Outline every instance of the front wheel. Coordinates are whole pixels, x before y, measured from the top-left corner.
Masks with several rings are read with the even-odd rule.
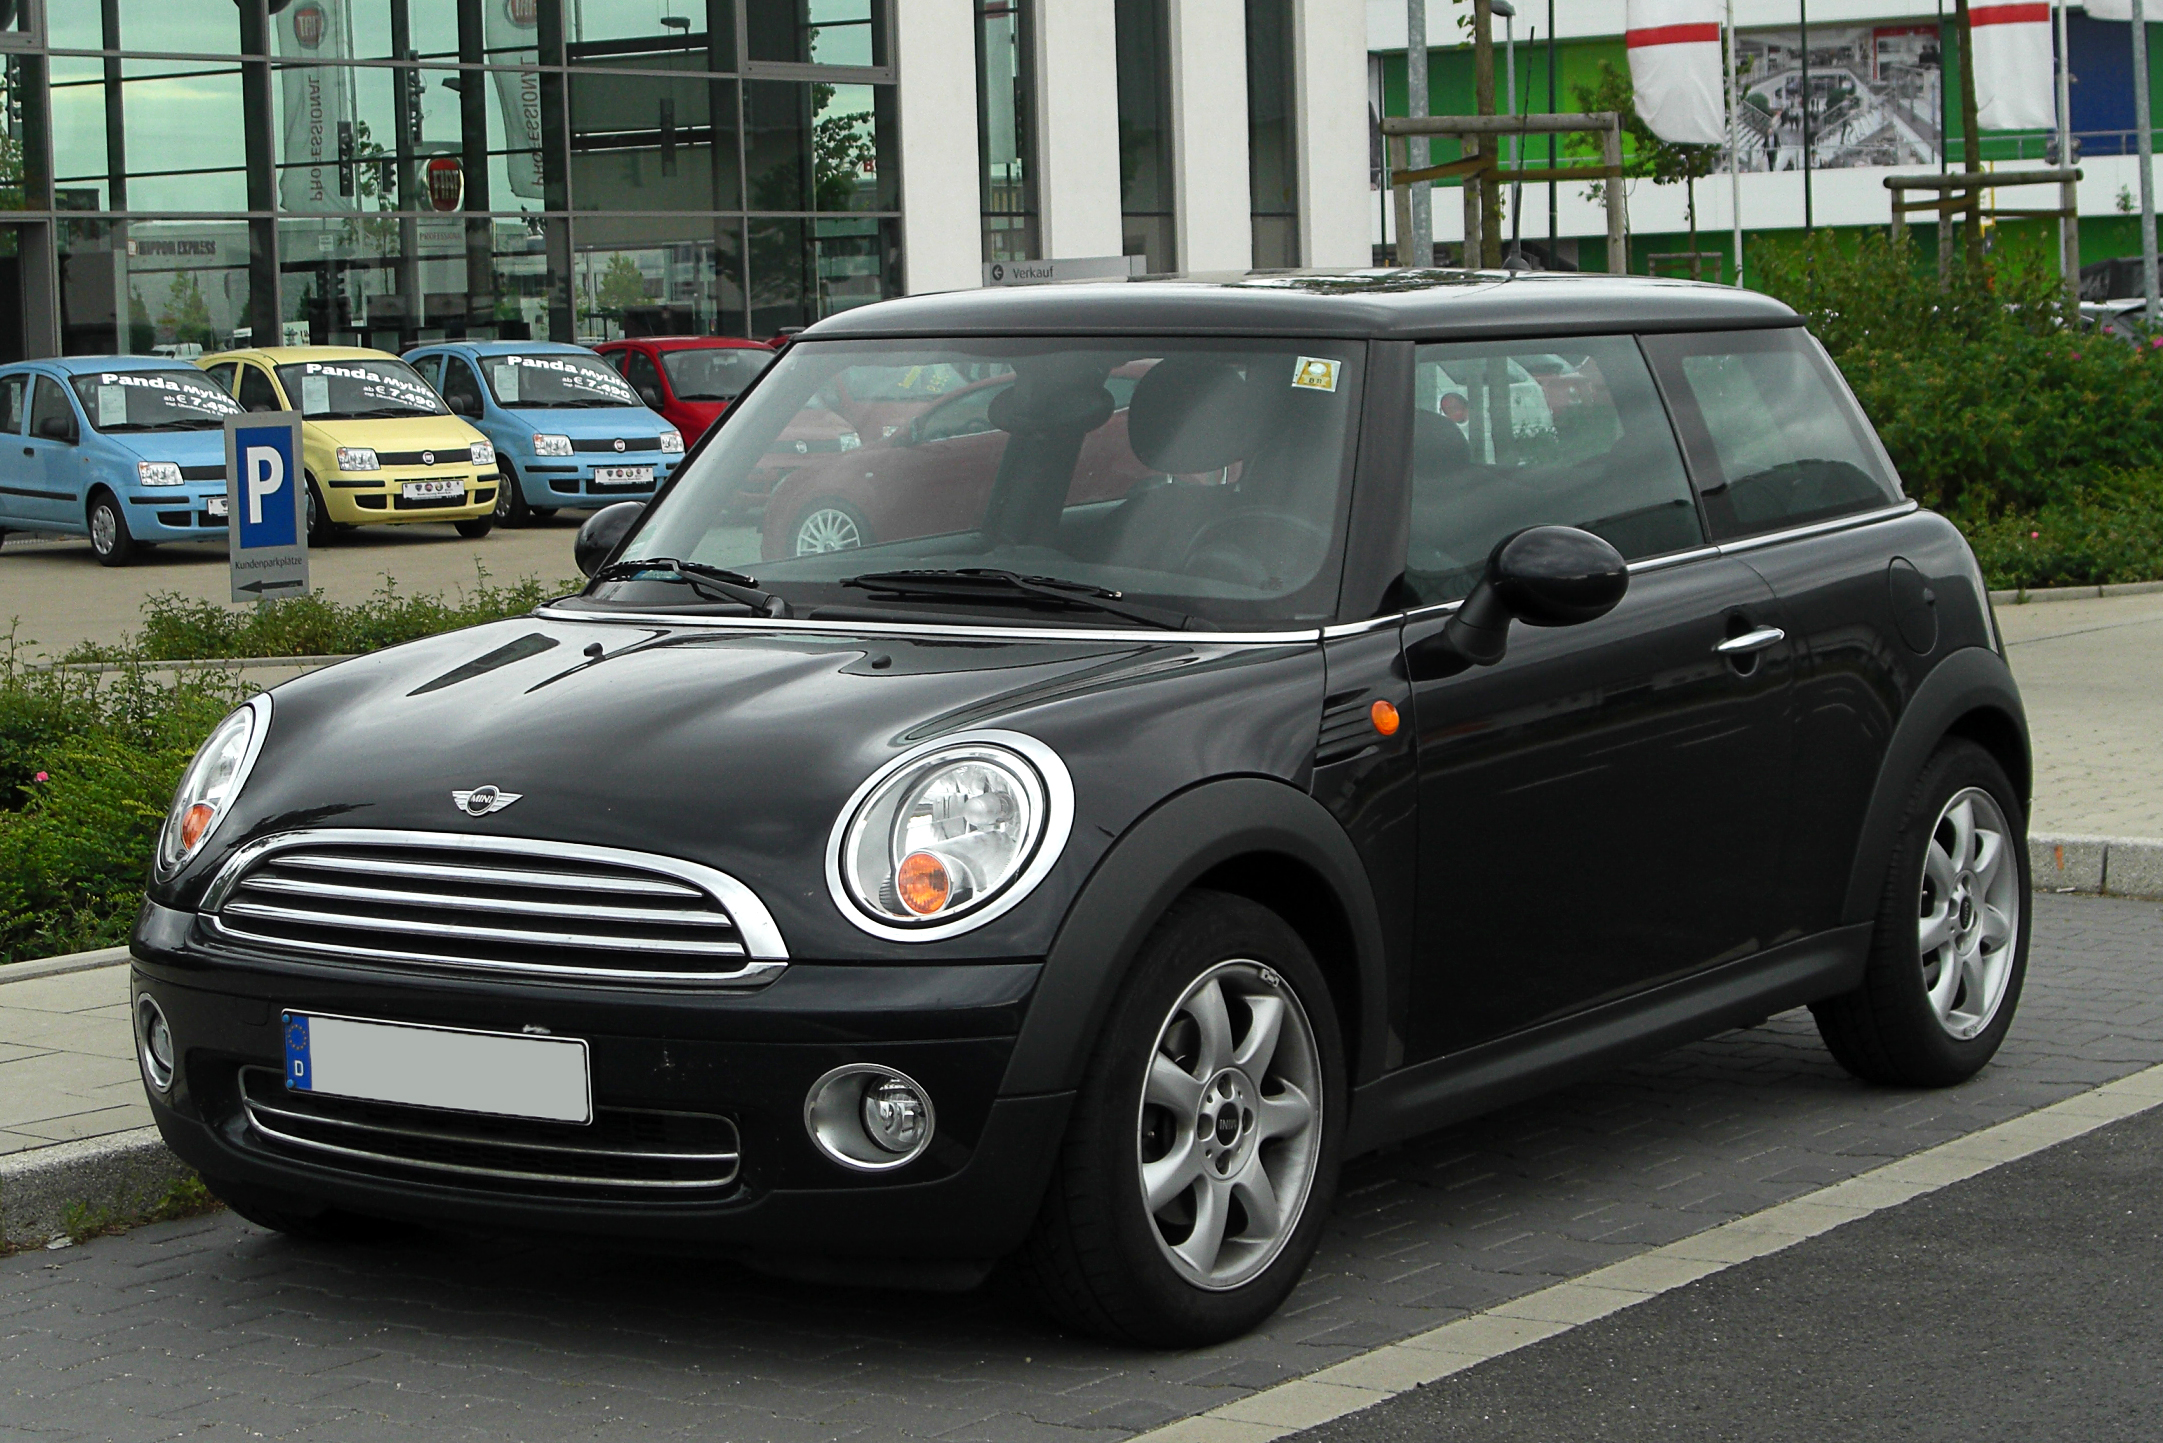
[[[109,567],[125,566],[135,559],[139,546],[133,539],[120,503],[110,492],[99,491],[93,498],[87,512],[86,520],[93,553],[100,564]]]
[[[1953,738],[1930,757],[1903,810],[1863,982],[1856,990],[1812,1005],[1821,1036],[1842,1067],[1865,1081],[1901,1086],[1946,1086],[1968,1080],[1993,1057],[2010,1026],[2024,981],[2029,937],[2029,872],[2023,811],[2018,794],[1994,756],[1973,742]]]
[[[509,466],[503,465],[501,469],[494,513],[494,521],[508,529],[526,526],[533,514],[526,500],[519,479]]]
[[[342,528],[333,523],[315,478],[311,475],[305,476],[306,492],[306,527],[308,544],[312,548],[327,547]]]
[[[1109,1020],[1076,1101],[1052,1184],[1019,1264],[1048,1310],[1071,1326],[1121,1341],[1180,1348],[1210,1345],[1246,1333],[1272,1314],[1303,1275],[1333,1199],[1346,1112],[1345,1070],[1333,999],[1299,935],[1273,913],[1248,899],[1200,891],[1180,900],[1152,933]]]
[[[461,537],[469,539],[477,539],[487,536],[494,527],[496,519],[494,515],[488,515],[455,522],[455,528]]]

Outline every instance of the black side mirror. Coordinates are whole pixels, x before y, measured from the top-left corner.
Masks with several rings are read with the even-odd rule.
[[[637,392],[642,403],[650,409],[659,409],[663,402],[658,390],[650,386],[638,386]]]
[[[478,398],[466,393],[462,393],[446,398],[447,407],[454,414],[466,417],[475,417],[481,415],[482,407]]]
[[[49,414],[39,419],[35,433],[42,438],[63,442],[71,442],[75,440],[74,429],[67,417]]]
[[[582,573],[590,577],[605,564],[644,514],[645,502],[623,501],[605,507],[591,515],[581,526],[574,541],[574,559]]]
[[[1513,620],[1540,627],[1572,626],[1604,616],[1624,598],[1630,581],[1625,560],[1610,543],[1586,531],[1558,525],[1529,527],[1501,540],[1491,553],[1485,574],[1435,640],[1466,663],[1484,666],[1500,662],[1506,650],[1508,625]]]

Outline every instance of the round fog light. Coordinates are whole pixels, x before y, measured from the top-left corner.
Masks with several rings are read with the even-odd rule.
[[[921,1154],[933,1135],[936,1117],[928,1094],[916,1081],[892,1069],[866,1064],[851,1064],[828,1071],[810,1090],[805,1105],[805,1126],[816,1146],[834,1161],[855,1171],[882,1171],[900,1167]]]
[[[136,1026],[140,1064],[147,1080],[160,1092],[168,1092],[173,1082],[176,1056],[173,1038],[165,1016],[152,998],[146,995],[139,998],[136,1010]]]

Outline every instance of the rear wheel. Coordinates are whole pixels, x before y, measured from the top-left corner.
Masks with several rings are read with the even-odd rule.
[[[805,555],[852,549],[869,544],[871,539],[868,526],[860,512],[846,502],[829,500],[814,503],[797,523],[793,539],[793,555]]]
[[[100,564],[109,567],[125,566],[135,559],[139,548],[128,528],[124,511],[118,499],[109,492],[101,490],[94,494],[86,513],[86,521],[93,553]]]
[[[1059,1163],[1020,1265],[1048,1310],[1073,1327],[1124,1341],[1171,1347],[1202,1346],[1239,1336],[1272,1314],[1306,1270],[1334,1196],[1346,1101],[1337,1019],[1326,985],[1300,937],[1274,913],[1244,898],[1198,891],[1177,903],[1153,933],[1111,1015],[1075,1104]]]
[[[495,522],[507,528],[524,527],[535,513],[529,507],[516,474],[506,463],[500,466],[501,473],[494,515]]]
[[[1995,757],[1973,742],[1953,738],[1942,745],[1926,765],[1903,810],[1862,986],[1812,1007],[1827,1047],[1848,1071],[1868,1081],[1901,1086],[1945,1086],[1965,1081],[1991,1060],[2010,1026],[2024,980],[2029,934],[2029,872],[2024,819],[2018,795]]]

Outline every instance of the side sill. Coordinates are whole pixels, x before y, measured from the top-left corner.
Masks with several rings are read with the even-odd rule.
[[[1859,986],[1871,941],[1871,923],[1834,929],[1583,1014],[1410,1067],[1355,1091],[1347,1155],[1356,1155],[1493,1110],[1639,1058]]]

